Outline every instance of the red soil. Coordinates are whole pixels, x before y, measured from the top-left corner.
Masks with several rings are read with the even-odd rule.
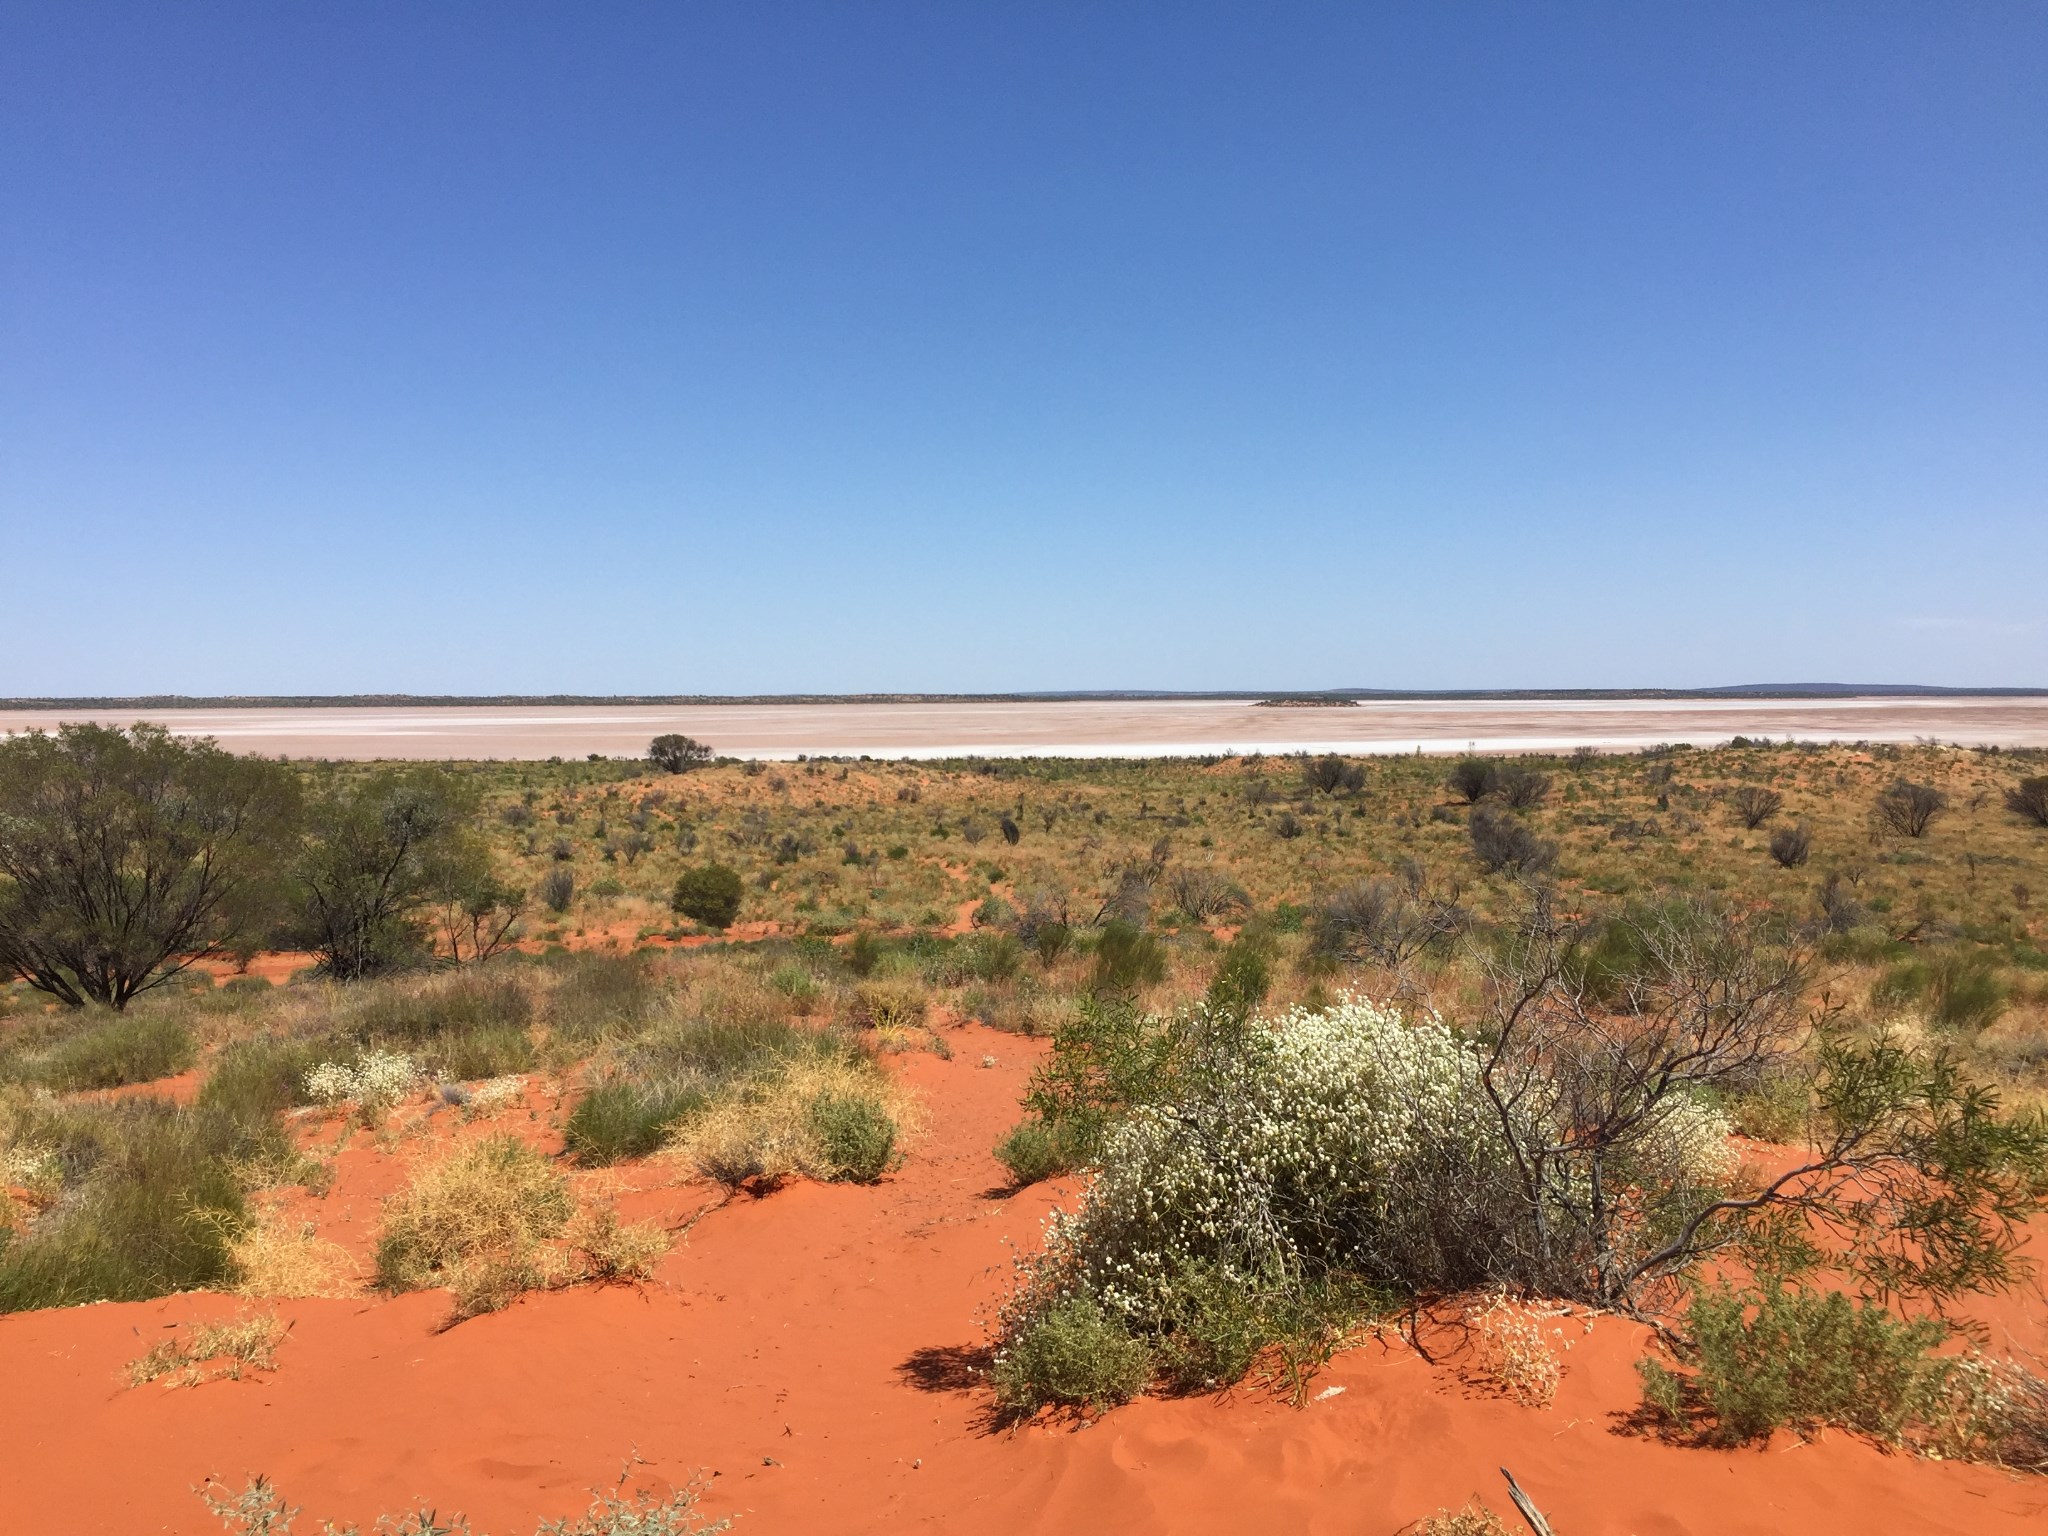
[[[1477,1495],[1507,1512],[1498,1466],[1508,1465],[1564,1536],[1673,1533],[2034,1532],[2048,1519],[2048,1481],[1883,1452],[1844,1434],[1729,1453],[1676,1447],[1625,1432],[1641,1330],[1610,1320],[1562,1323],[1572,1346],[1555,1406],[1528,1410],[1482,1391],[1449,1331],[1428,1338],[1436,1365],[1393,1338],[1339,1356],[1300,1410],[1249,1388],[1222,1399],[1138,1402],[1086,1426],[991,1432],[965,1367],[981,1337],[975,1314],[1003,1291],[1011,1242],[1029,1246],[1060,1189],[1005,1195],[988,1146],[1010,1121],[1036,1046],[969,1025],[949,1032],[954,1058],[899,1057],[898,1070],[924,1096],[930,1123],[901,1173],[874,1188],[801,1185],[711,1211],[666,1260],[656,1286],[551,1292],[442,1332],[443,1295],[278,1303],[291,1328],[274,1375],[177,1390],[124,1387],[122,1366],[177,1323],[235,1311],[233,1299],[198,1295],[0,1318],[0,1530],[55,1533],[217,1530],[189,1489],[207,1474],[268,1474],[314,1517],[365,1521],[423,1495],[504,1535],[574,1510],[637,1449],[653,1482],[709,1475],[708,1510],[741,1515],[743,1532],[1341,1532],[1380,1536]],[[356,1137],[319,1216],[326,1233],[362,1253],[380,1193],[394,1186],[404,1162]],[[688,1185],[625,1195],[628,1214],[685,1219],[709,1193]],[[503,1122],[543,1128],[516,1107]]]

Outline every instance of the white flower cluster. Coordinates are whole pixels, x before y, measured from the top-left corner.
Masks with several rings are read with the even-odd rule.
[[[321,1104],[351,1103],[367,1112],[392,1106],[404,1099],[422,1079],[421,1070],[411,1058],[401,1053],[374,1050],[364,1054],[352,1065],[330,1062],[315,1066],[306,1077],[307,1094]]]
[[[1245,1278],[1300,1271],[1303,1261],[1346,1266],[1416,1179],[1454,1177],[1457,1169],[1496,1166],[1507,1150],[1479,1085],[1479,1060],[1435,1017],[1411,1023],[1394,1009],[1348,1000],[1323,1012],[1293,1011],[1221,1058],[1201,1093],[1168,1106],[1137,1111],[1115,1131],[1068,1241],[1090,1290],[1136,1323],[1157,1318],[1170,1304],[1178,1273],[1193,1262]]]
[[[25,1140],[0,1150],[0,1186],[9,1186],[36,1193],[54,1190],[61,1181],[59,1165],[54,1152]]]
[[[1723,1112],[1690,1093],[1673,1093],[1661,1103],[1662,1116],[1647,1135],[1645,1149],[1650,1167],[1661,1167],[1701,1185],[1719,1184],[1733,1173],[1741,1157],[1731,1142],[1734,1126]]]

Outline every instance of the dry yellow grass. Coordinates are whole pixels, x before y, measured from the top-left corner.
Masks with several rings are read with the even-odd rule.
[[[1563,1373],[1561,1350],[1566,1347],[1560,1329],[1544,1329],[1545,1314],[1498,1297],[1486,1305],[1468,1310],[1466,1319],[1474,1327],[1480,1364],[1503,1394],[1524,1407],[1547,1408],[1553,1401]]]
[[[825,1180],[843,1175],[844,1164],[836,1157],[816,1111],[821,1104],[867,1104],[895,1124],[897,1148],[915,1125],[913,1102],[907,1091],[870,1067],[843,1060],[799,1062],[738,1097],[724,1101],[693,1122],[674,1146],[673,1153],[696,1173],[732,1187],[755,1180],[770,1185],[795,1175]]]
[[[239,1379],[247,1372],[276,1369],[276,1351],[288,1330],[277,1315],[248,1314],[226,1321],[193,1325],[153,1346],[127,1366],[127,1378],[132,1387],[163,1379],[167,1387],[192,1386],[208,1380]]]
[[[318,1236],[314,1222],[288,1218],[281,1209],[273,1206],[261,1208],[248,1227],[229,1247],[239,1276],[235,1291],[242,1296],[290,1299],[351,1296],[359,1290],[360,1269],[347,1250]]]
[[[560,1234],[572,1214],[573,1200],[564,1177],[540,1152],[508,1134],[495,1134],[465,1143],[417,1172],[408,1188],[387,1202],[384,1228],[377,1247],[378,1279],[389,1289],[400,1292],[444,1283],[455,1293],[456,1313],[461,1317],[501,1308],[523,1291],[548,1282],[542,1244]]]
[[[1420,1521],[1410,1528],[1414,1536],[1511,1536],[1511,1528],[1482,1504],[1472,1503],[1455,1513],[1444,1511]]]

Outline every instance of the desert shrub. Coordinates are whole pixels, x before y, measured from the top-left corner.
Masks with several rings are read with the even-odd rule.
[[[285,764],[223,752],[213,742],[180,740],[160,726],[144,724],[125,729],[82,723],[62,725],[53,735],[35,729],[0,741],[0,977],[16,977],[74,1007],[90,1001],[120,1010],[134,997],[173,978],[201,956],[251,941],[276,918],[281,867],[294,846],[300,817],[299,778]]]
[[[1003,1163],[1017,1187],[1023,1187],[1081,1167],[1094,1152],[1094,1142],[1085,1125],[1072,1120],[1030,1117],[1017,1124],[994,1149],[995,1156]]]
[[[890,1165],[905,1122],[906,1106],[899,1092],[870,1060],[820,1039],[818,1050],[757,1078],[689,1123],[677,1142],[679,1152],[699,1173],[732,1187],[750,1183],[772,1185],[796,1174],[820,1180],[871,1181]]]
[[[501,961],[488,966],[450,971],[419,979],[399,979],[345,995],[332,1020],[337,1032],[363,1046],[408,1054],[426,1073],[447,1080],[478,1080],[530,1070],[536,1061],[529,1029],[534,1013],[534,999],[523,972]]]
[[[577,1278],[602,1284],[650,1280],[659,1261],[671,1248],[671,1237],[658,1222],[622,1223],[615,1209],[608,1205],[580,1207],[563,1230],[563,1241],[575,1256]]]
[[[848,1011],[848,1021],[858,1027],[872,1029],[903,1029],[916,1028],[924,1023],[928,1007],[928,1000],[921,983],[907,980],[875,980],[856,984]]]
[[[1010,933],[981,933],[955,947],[950,956],[952,973],[963,981],[1000,982],[1013,978],[1023,964],[1023,947]]]
[[[712,863],[689,871],[678,878],[671,900],[672,910],[719,931],[726,929],[737,919],[744,889],[739,874],[727,866]]]
[[[999,895],[991,894],[978,903],[970,915],[971,925],[977,928],[999,928],[1014,923],[1017,915],[1013,907]]]
[[[1475,805],[1493,791],[1498,773],[1497,765],[1489,760],[1477,758],[1467,758],[1456,764],[1446,778],[1446,787],[1463,803]]]
[[[1058,963],[1072,945],[1073,935],[1071,927],[1065,921],[1049,920],[1036,924],[1028,941],[1033,951],[1045,966],[1050,967]]]
[[[855,933],[839,953],[842,961],[855,976],[864,978],[872,976],[888,951],[885,942],[871,930],[861,929]]]
[[[1879,822],[1886,829],[1898,835],[1915,838],[1924,836],[1935,817],[1948,808],[1947,795],[1933,786],[1900,778],[1880,794],[1875,801],[1875,812]]]
[[[1789,869],[1804,865],[1811,854],[1811,833],[1805,823],[1795,825],[1782,827],[1774,831],[1769,840],[1768,849],[1771,857],[1781,867]]]
[[[808,1108],[812,1127],[827,1178],[872,1184],[892,1166],[897,1132],[895,1119],[875,1095],[824,1091],[812,1099]]]
[[[548,910],[557,914],[565,913],[574,901],[576,886],[573,870],[565,863],[557,863],[546,871],[539,884],[540,899]]]
[[[1503,766],[1495,776],[1492,791],[1506,806],[1518,811],[1536,808],[1544,803],[1553,784],[1550,777],[1525,764],[1513,763]]]
[[[240,1380],[245,1371],[267,1371],[276,1369],[276,1349],[287,1333],[286,1325],[273,1312],[193,1325],[177,1337],[160,1341],[128,1365],[128,1383],[136,1387],[168,1377],[170,1386],[195,1385],[205,1380],[223,1379]]]
[[[1151,1353],[1145,1343],[1132,1336],[1122,1319],[1086,1295],[1058,1299],[1006,1340],[995,1356],[988,1379],[1002,1408],[1011,1415],[1028,1416],[1051,1404],[1099,1408],[1126,1402],[1144,1390],[1152,1371]]]
[[[2012,1360],[1997,1360],[1972,1351],[1950,1362],[1936,1404],[1928,1411],[1925,1441],[1930,1449],[1946,1458],[1985,1461],[2019,1470],[2048,1474],[2048,1381]]]
[[[371,1049],[352,1061],[323,1061],[306,1072],[303,1092],[311,1102],[331,1106],[348,1106],[367,1120],[374,1121],[419,1088],[423,1075],[416,1061],[401,1053]]]
[[[1310,954],[1331,959],[1367,960],[1393,969],[1403,966],[1428,949],[1445,945],[1464,932],[1471,918],[1457,902],[1457,891],[1430,890],[1418,873],[1417,879],[1400,882],[1381,880],[1360,881],[1336,891],[1316,906],[1309,918]]]
[[[1440,1509],[1436,1515],[1424,1518],[1413,1526],[1413,1536],[1512,1536],[1510,1528],[1490,1510],[1475,1502],[1455,1512]]]
[[[2037,826],[2048,827],[2048,775],[2028,777],[2006,791],[2004,799],[2007,809]]]
[[[1752,784],[1737,786],[1730,796],[1730,802],[1745,828],[1754,830],[1777,814],[1783,805],[1784,795],[1765,786]]]
[[[1889,967],[1872,987],[1872,1004],[1880,1008],[1894,1009],[1922,1002],[1929,1020],[1946,1028],[1977,1032],[1996,1022],[2006,1009],[2009,996],[1989,956],[1950,948],[1922,959],[1905,960]]]
[[[1097,994],[1133,994],[1164,979],[1167,967],[1166,952],[1158,939],[1135,925],[1118,919],[1113,919],[1105,924],[1096,940],[1090,986]]]
[[[234,1276],[230,1248],[244,1221],[243,1199],[231,1165],[250,1139],[251,1129],[214,1110],[187,1109],[152,1097],[100,1104],[25,1105],[0,1124],[0,1135],[11,1149],[29,1149],[56,1170],[57,1199],[28,1232],[0,1245],[0,1312],[111,1300],[139,1300],[176,1291],[224,1285]]]
[[[708,1094],[700,1087],[677,1081],[647,1083],[617,1076],[595,1081],[578,1101],[565,1124],[565,1148],[584,1165],[601,1165],[647,1156],[660,1147],[672,1129],[708,1103]]]
[[[455,1291],[458,1316],[497,1309],[544,1280],[541,1245],[561,1232],[573,1210],[566,1181],[543,1154],[509,1134],[494,1134],[457,1147],[443,1158],[420,1169],[406,1189],[388,1201],[374,1257],[379,1284],[395,1293],[446,1284]]]
[[[167,1077],[191,1067],[197,1055],[190,1031],[181,1020],[158,1013],[108,1014],[90,1021],[52,1047],[25,1061],[20,1070],[25,1079],[57,1092],[103,1089]]]
[[[628,1494],[625,1485],[630,1465],[613,1488],[594,1492],[589,1508],[579,1517],[540,1521],[533,1536],[713,1536],[732,1528],[731,1518],[710,1521],[696,1509],[702,1492],[695,1483],[662,1495],[640,1489]],[[212,1479],[196,1491],[210,1513],[220,1520],[228,1536],[289,1536],[300,1509],[287,1503],[267,1479],[258,1475],[237,1493]],[[375,1525],[376,1536],[472,1536],[471,1526],[461,1516],[445,1517],[425,1506],[398,1516],[382,1515]],[[337,1526],[330,1521],[321,1523],[324,1536],[364,1536],[356,1525]]]
[[[650,760],[663,771],[670,774],[679,774],[709,763],[712,757],[711,749],[706,745],[686,735],[671,733],[655,737],[650,743],[648,755]]]
[[[1309,759],[1303,766],[1303,787],[1311,793],[1335,794],[1341,791],[1356,792],[1364,786],[1365,774],[1362,765],[1353,764],[1336,754],[1328,754],[1318,758]]]
[[[1544,873],[1556,862],[1556,845],[1540,838],[1514,815],[1482,805],[1475,808],[1470,818],[1468,831],[1475,857],[1483,870],[1490,874],[1504,872],[1532,876]]]
[[[1742,1290],[1723,1283],[1696,1288],[1688,1313],[1694,1371],[1685,1379],[1653,1359],[1639,1363],[1646,1399],[1661,1414],[1689,1427],[1703,1414],[1707,1439],[1738,1444],[1789,1426],[1808,1430],[1832,1424],[1896,1443],[1909,1423],[1924,1419],[1938,1404],[1949,1365],[1931,1353],[1949,1334],[1939,1319],[1900,1319],[1874,1303],[1855,1302],[1839,1291],[1801,1290],[1767,1275],[1755,1288]]]
[[[275,1204],[260,1210],[231,1245],[231,1257],[237,1277],[235,1291],[246,1297],[279,1298],[341,1297],[355,1294],[359,1270],[347,1249],[319,1237],[314,1222],[289,1220]]]
[[[1243,888],[1215,869],[1196,867],[1183,867],[1174,870],[1167,877],[1167,888],[1174,905],[1193,922],[1204,923],[1216,917],[1245,910],[1249,905],[1249,898]]]

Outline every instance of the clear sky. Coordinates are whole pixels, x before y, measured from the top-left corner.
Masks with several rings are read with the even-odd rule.
[[[0,694],[1596,686],[1828,680],[2048,686],[2048,4],[996,4],[0,3]]]

